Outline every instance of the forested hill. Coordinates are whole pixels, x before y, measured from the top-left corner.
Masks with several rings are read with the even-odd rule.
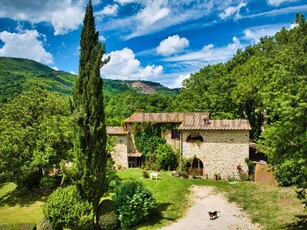
[[[72,86],[75,80],[75,75],[62,71],[57,71],[47,66],[32,60],[19,58],[0,57],[0,103],[5,102],[16,94],[29,90],[32,86],[38,86],[49,91],[54,91],[66,95],[70,95],[72,91]],[[145,94],[157,93],[165,95],[172,95],[177,93],[178,91],[167,88],[158,83],[143,81],[125,81],[104,79],[104,94],[108,99],[117,94],[123,93],[125,91],[131,91],[136,93]]]

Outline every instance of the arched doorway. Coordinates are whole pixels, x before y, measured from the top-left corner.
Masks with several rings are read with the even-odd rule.
[[[186,165],[188,174],[191,175],[196,174],[198,176],[203,176],[203,162],[199,159],[195,157],[194,158],[192,162],[188,162]]]

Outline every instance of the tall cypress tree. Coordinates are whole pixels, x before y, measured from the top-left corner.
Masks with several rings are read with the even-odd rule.
[[[106,172],[106,133],[105,120],[102,89],[103,83],[100,74],[100,69],[108,60],[102,61],[102,57],[105,52],[104,46],[99,43],[99,33],[96,31],[93,13],[93,8],[90,0],[87,6],[81,34],[80,49],[79,74],[76,80],[73,92],[73,119],[75,123],[75,138],[76,166],[78,174],[78,185],[84,198],[93,203],[96,212],[101,198],[104,192]]]

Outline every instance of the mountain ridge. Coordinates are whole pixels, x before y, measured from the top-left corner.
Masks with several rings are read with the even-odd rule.
[[[61,70],[57,71],[43,64],[30,59],[7,57],[0,57],[0,103],[5,102],[15,96],[14,95],[30,89],[31,87],[36,86],[51,91],[59,92],[64,95],[71,95],[73,84],[74,84],[76,75]],[[173,95],[178,93],[178,89],[171,89],[164,86],[159,83],[155,82],[135,80],[119,80],[103,79],[104,85],[104,94],[106,98],[110,98],[115,95],[128,91],[132,91],[141,94],[148,94],[157,93],[165,95]]]

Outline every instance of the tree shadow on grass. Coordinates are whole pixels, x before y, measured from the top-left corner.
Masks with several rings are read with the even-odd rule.
[[[26,191],[26,192],[16,189],[12,191],[10,191],[0,197],[0,207],[7,205],[11,207],[18,205],[22,207],[29,206],[33,204],[38,201],[42,202],[46,202],[48,195],[52,192],[32,191]]]
[[[154,209],[146,221],[143,222],[139,225],[136,227],[143,227],[155,225],[161,223],[162,220],[173,221],[176,219],[172,218],[167,218],[163,216],[162,212],[166,210],[173,203],[161,203],[156,206],[158,207]]]
[[[298,218],[298,220],[296,221],[286,225],[285,228],[285,229],[292,230],[303,229],[307,229],[307,215],[298,215],[294,216]]]

